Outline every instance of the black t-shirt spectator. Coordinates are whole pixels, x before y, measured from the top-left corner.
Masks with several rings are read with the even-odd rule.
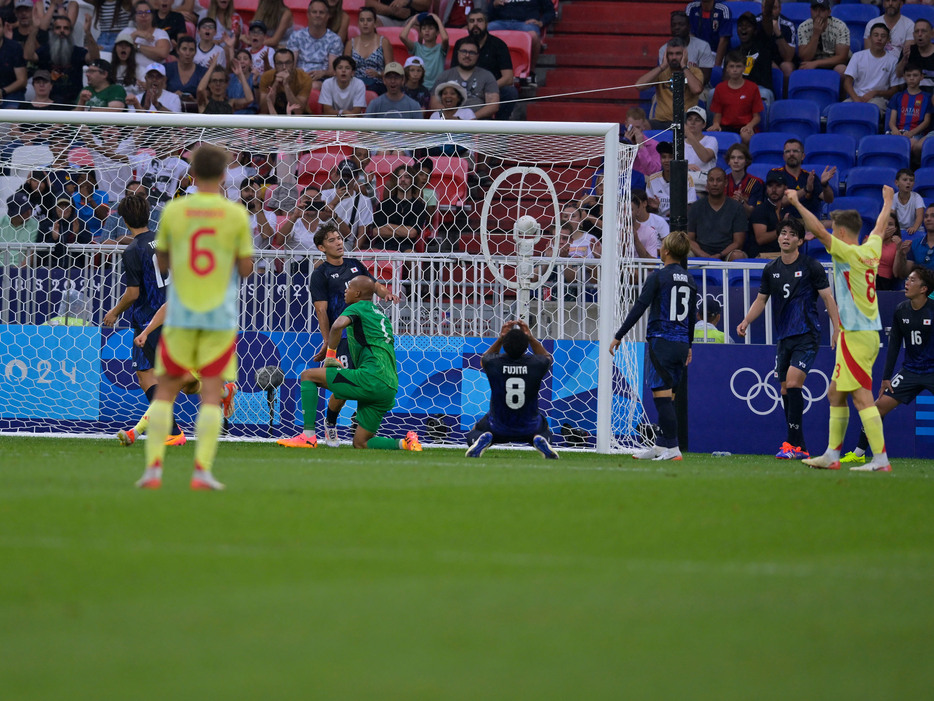
[[[762,30],[761,26],[757,25],[755,35],[747,48],[740,46],[737,50],[746,57],[746,67],[745,76],[760,86],[769,90],[773,89],[772,73],[773,51],[773,44],[769,36]]]
[[[179,13],[171,10],[164,19],[159,17],[157,12],[154,11],[152,17],[152,23],[155,28],[163,29],[168,34],[170,39],[173,43],[177,41],[177,37],[181,34],[186,34],[186,25],[184,17]]]
[[[26,63],[23,56],[23,50],[22,46],[14,41],[4,39],[0,48],[0,87],[8,85],[12,83],[16,80],[16,75],[14,69],[20,67],[25,67]]]
[[[83,86],[83,72],[87,51],[84,47],[77,46],[73,49],[70,63],[66,65],[53,64],[50,57],[50,50],[48,45],[39,46],[36,52],[38,68],[48,70],[53,78],[50,96],[54,102],[65,104],[75,104]]]
[[[513,70],[513,65],[507,44],[496,36],[489,34],[479,52],[477,65],[493,74],[497,81],[501,78],[503,70]],[[461,44],[467,37],[463,37],[454,44],[453,55],[456,57]]]
[[[18,28],[13,28],[12,39],[21,45],[20,46],[25,47],[26,42],[29,38],[29,34],[24,34],[19,32]],[[47,45],[49,34],[48,30],[39,29],[37,32],[37,42],[39,46]]]
[[[747,234],[744,249],[747,255],[752,259],[763,253],[779,253],[780,249],[777,240],[761,246],[757,243],[753,228],[753,224],[764,224],[767,231],[776,231],[780,222],[786,217],[800,218],[796,209],[790,205],[777,209],[770,201],[766,200],[755,207],[749,218],[749,230]]]
[[[913,44],[910,48],[907,63],[915,65],[921,68],[924,79],[922,82],[921,89],[926,92],[930,92],[934,91],[934,53],[927,57],[922,57],[917,45]]]

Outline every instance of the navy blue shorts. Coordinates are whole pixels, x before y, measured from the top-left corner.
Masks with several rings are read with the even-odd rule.
[[[934,374],[919,374],[906,369],[902,368],[891,378],[892,389],[885,392],[902,404],[909,404],[922,392],[926,390],[934,395]]]
[[[147,341],[143,348],[139,348],[131,341],[131,353],[132,369],[135,371],[146,371],[154,368],[156,363],[156,357],[159,340],[160,340],[162,327],[156,329],[148,336]],[[134,338],[140,334],[143,330],[134,328],[133,333]]]
[[[535,436],[542,435],[551,443],[552,435],[547,420],[544,414],[540,413],[540,422],[537,430],[530,434],[507,434],[494,432],[490,426],[489,419],[489,414],[484,415],[476,424],[473,430],[468,433],[467,438],[468,445],[472,445],[484,432],[491,432],[493,436],[493,443],[508,443],[512,442],[531,443]]]
[[[689,346],[687,342],[678,342],[655,337],[647,339],[647,349],[650,361],[646,369],[646,375],[649,387],[653,391],[669,389],[673,390],[679,385],[686,363]]]
[[[780,383],[785,383],[788,369],[793,366],[806,374],[810,371],[818,351],[818,340],[816,336],[811,334],[800,334],[782,339],[777,343],[775,373]]]

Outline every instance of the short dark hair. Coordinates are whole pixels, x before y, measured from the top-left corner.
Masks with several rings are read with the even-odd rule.
[[[877,21],[871,25],[870,30],[870,34],[877,29],[883,29],[887,35],[890,35],[890,30],[888,26],[882,21]]]
[[[342,55],[335,58],[332,63],[332,69],[336,70],[337,67],[340,63],[345,62],[355,71],[357,67],[357,63],[351,56],[347,55]]]
[[[177,44],[176,48],[181,45],[187,43],[191,43],[197,45],[197,40],[192,36],[187,34],[183,34],[177,36]]]
[[[908,175],[913,178],[915,177],[914,171],[909,168],[902,168],[897,171],[895,180],[897,180],[903,175]]]
[[[903,70],[903,74],[910,72],[916,72],[923,73],[922,68],[918,65],[914,63],[907,63]]]
[[[916,273],[920,280],[922,285],[926,287],[929,293],[934,291],[934,270],[920,266],[915,266],[912,272]]]
[[[745,64],[746,60],[744,56],[738,51],[731,51],[726,54],[724,61],[724,65],[731,63],[736,63]]]
[[[295,57],[294,53],[291,49],[281,46],[275,49],[274,55],[284,54],[288,54],[290,58],[294,61]]]
[[[314,235],[313,240],[316,247],[321,247],[329,234],[335,232],[340,233],[339,228],[336,223],[330,221],[324,223],[319,226]]]
[[[793,143],[798,144],[801,148],[803,152],[804,146],[803,142],[799,139],[794,137],[787,139],[782,146],[786,146]]]
[[[667,48],[685,48],[687,45],[684,40],[680,37],[671,37],[667,42]]]
[[[631,189],[631,200],[634,204],[639,205],[647,201],[647,194],[645,190],[639,189]]]
[[[121,199],[118,205],[117,210],[118,215],[124,220],[129,228],[142,228],[148,225],[150,209],[148,200],[138,195],[127,195]]]
[[[223,177],[230,160],[230,153],[225,149],[209,144],[202,144],[194,151],[191,161],[191,173],[193,177],[208,180],[219,180]]]
[[[778,228],[779,234],[784,227],[790,228],[795,235],[801,240],[805,240],[805,230],[803,222],[799,219],[794,217],[786,216],[780,223]]]
[[[420,28],[425,27],[433,27],[438,30],[438,25],[436,20],[433,17],[429,16],[423,20],[419,21]]]
[[[205,16],[197,22],[197,30],[208,24],[210,24],[216,27],[217,23],[215,19],[209,16]]]
[[[517,359],[524,355],[528,348],[529,343],[528,338],[522,329],[518,326],[514,326],[504,336],[502,344],[502,348],[509,357]]]

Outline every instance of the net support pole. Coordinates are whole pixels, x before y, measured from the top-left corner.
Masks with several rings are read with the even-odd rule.
[[[670,167],[670,231],[686,230],[687,224],[687,189],[688,165],[685,158],[684,139],[684,87],[685,83],[684,72],[677,71],[672,74],[673,122],[673,157]]]
[[[620,297],[620,285],[619,264],[622,233],[618,217],[621,185],[619,166],[620,154],[618,125],[606,132],[604,158],[603,249],[601,259],[600,290],[600,309],[598,329],[598,376],[596,449],[598,453],[610,453],[612,435],[613,357],[607,352],[620,322],[616,311]]]

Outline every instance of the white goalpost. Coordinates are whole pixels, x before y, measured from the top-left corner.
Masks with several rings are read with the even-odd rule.
[[[311,361],[321,342],[308,285],[309,274],[323,257],[309,240],[327,202],[355,245],[346,251],[403,298],[398,304],[380,303],[394,325],[401,389],[387,427],[419,431],[426,445],[457,445],[486,408],[489,391],[478,360],[508,318],[524,318],[556,359],[541,399],[559,446],[609,452],[635,449],[644,443],[641,344],[625,342],[614,357],[605,350],[636,296],[629,181],[635,149],[619,144],[617,124],[355,119],[307,117],[129,113],[0,111],[0,205],[19,242],[0,244],[0,431],[108,435],[133,424],[146,406],[129,361],[133,330],[126,314],[111,329],[101,323],[123,292],[121,253],[127,240],[115,207],[128,190],[143,194],[151,203],[153,228],[165,202],[186,191],[186,153],[201,142],[223,146],[236,155],[225,182],[227,196],[247,203],[256,222],[257,272],[241,284],[238,403],[227,427],[228,436],[255,440],[289,435],[302,424],[297,376]],[[603,246],[601,257],[583,257],[575,243],[582,234],[597,236]],[[181,426],[193,423],[194,399],[177,407]],[[338,422],[345,439],[352,427],[351,405]]]

